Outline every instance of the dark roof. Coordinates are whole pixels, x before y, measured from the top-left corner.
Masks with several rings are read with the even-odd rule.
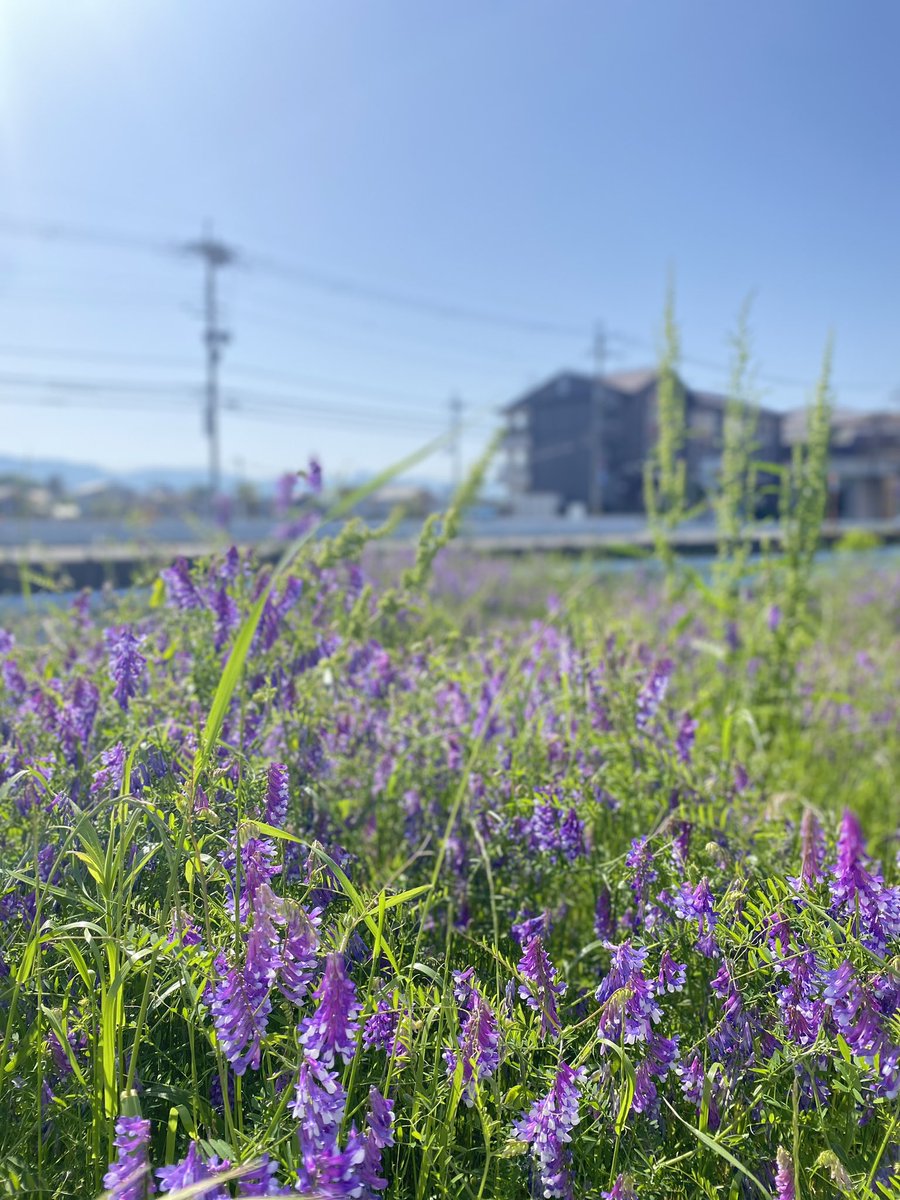
[[[562,393],[566,386],[586,388],[598,382],[604,387],[625,396],[636,396],[657,383],[659,376],[658,368],[642,368],[605,374],[599,377],[581,372],[561,371],[502,408],[501,412],[508,414],[526,407],[537,398]],[[724,409],[728,401],[727,397],[717,393],[689,388],[682,380],[682,385],[689,396],[703,407],[720,410]],[[761,408],[760,411],[769,415],[777,415],[770,410]]]
[[[606,388],[624,395],[636,395],[654,383],[658,376],[658,370],[649,368],[605,374],[599,377],[581,372],[563,371],[551,377],[543,383],[529,390],[520,397],[502,408],[501,412],[508,413],[524,408],[539,396],[550,393],[560,393],[566,385],[585,388],[593,385],[598,382]]]

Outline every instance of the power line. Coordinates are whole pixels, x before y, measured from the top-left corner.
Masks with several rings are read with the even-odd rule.
[[[10,236],[68,244],[90,245],[112,249],[139,251],[154,254],[171,254],[177,247],[177,242],[131,233],[103,230],[93,227],[51,222],[39,222],[3,216],[0,220],[0,233]]]
[[[241,265],[248,270],[307,287],[373,303],[414,311],[449,320],[508,328],[531,334],[550,334],[554,336],[583,336],[582,326],[541,318],[504,314],[459,303],[382,287],[303,265],[283,262],[266,255],[249,251],[240,255]],[[29,221],[11,217],[0,217],[0,234],[64,244],[80,244],[113,249],[135,250],[160,255],[169,255],[181,248],[178,239],[152,238],[144,235],[59,223]]]
[[[237,362],[232,364],[231,374],[240,382],[245,377],[252,381],[256,380],[292,387],[307,387],[364,397],[421,403],[421,395],[342,380],[331,379],[315,375],[295,374],[276,371],[258,365]],[[195,365],[190,359],[148,354],[125,354],[75,349],[10,346],[0,345],[0,357],[86,363],[95,366],[106,364],[123,365],[150,365],[183,368],[190,368]],[[79,382],[67,380],[53,380],[53,386],[94,388],[107,386],[111,381],[105,379]],[[33,382],[47,383],[43,376],[18,376]],[[147,386],[168,388],[175,385],[167,383]],[[135,386],[130,382],[116,385],[129,388]],[[0,373],[0,383],[5,378]]]
[[[583,326],[549,319],[507,314],[433,297],[374,285],[335,273],[279,260],[267,255],[250,251],[241,255],[241,267],[262,275],[352,299],[402,309],[449,320],[512,329],[531,334],[547,333],[556,336],[583,336]],[[11,217],[0,217],[0,234],[61,244],[74,244],[170,256],[180,248],[178,240],[62,223],[29,221]],[[762,383],[777,387],[805,389],[811,386],[810,380],[774,372],[758,372],[757,377]],[[654,348],[649,339],[616,330],[607,332],[608,340],[653,352]],[[835,384],[836,391],[889,393],[888,385],[840,381]],[[684,363],[726,375],[729,370],[728,364],[693,355],[683,355]]]
[[[157,394],[161,392],[176,393],[181,395],[198,394],[197,386],[185,383],[150,381],[142,382],[115,380],[92,380],[35,376],[18,373],[0,373],[0,386],[12,386],[50,391],[95,393],[99,392],[116,393],[140,393]]]

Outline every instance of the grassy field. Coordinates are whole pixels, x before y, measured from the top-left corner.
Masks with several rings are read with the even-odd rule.
[[[765,569],[743,587],[735,607],[689,573],[670,581],[643,566],[612,578],[557,562],[503,564],[440,551],[428,572],[374,557],[361,538],[308,548],[275,578],[233,553],[191,571],[177,563],[146,597],[21,617],[2,648],[3,903],[0,1188],[24,1196],[268,1195],[429,1197],[897,1196],[900,1011],[897,807],[900,574],[853,567],[821,574],[809,609],[788,619]]]
[[[550,1197],[666,1199],[900,1197],[900,889],[898,859],[900,572],[873,556],[814,563],[826,489],[828,411],[827,366],[811,410],[809,442],[782,473],[783,549],[752,561],[739,533],[753,495],[752,427],[742,401],[728,411],[716,564],[704,576],[674,559],[669,535],[685,515],[682,412],[672,378],[660,389],[660,447],[646,474],[657,561],[613,574],[549,559],[507,564],[452,552],[461,509],[479,487],[479,467],[443,518],[429,519],[408,562],[378,551],[378,534],[352,522],[333,540],[312,539],[299,502],[296,541],[273,571],[232,550],[212,562],[173,564],[143,590],[19,614],[0,635],[0,1194],[36,1197],[209,1197],[288,1195],[415,1200]]]

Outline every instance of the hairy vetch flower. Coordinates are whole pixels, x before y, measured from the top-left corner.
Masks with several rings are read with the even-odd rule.
[[[795,1200],[796,1195],[795,1190],[793,1164],[789,1154],[779,1145],[776,1155],[776,1171],[775,1184],[777,1200]]]
[[[381,1161],[383,1149],[394,1145],[393,1126],[393,1102],[383,1097],[377,1088],[371,1087],[369,1095],[370,1111],[366,1121],[367,1129],[365,1141],[365,1154],[360,1174],[363,1187],[370,1192],[379,1191],[387,1187],[387,1179],[381,1175],[382,1166]]]
[[[258,1197],[290,1196],[292,1193],[279,1185],[277,1177],[279,1165],[276,1161],[270,1161],[268,1154],[263,1154],[258,1165],[246,1174],[242,1175],[239,1180],[237,1194],[238,1200],[247,1200]]]
[[[318,928],[321,923],[321,913],[319,909],[307,910],[298,905],[292,905],[289,910],[284,941],[281,952],[281,966],[278,982],[282,994],[291,1002],[299,1006],[305,998],[316,970],[318,943]]]
[[[613,1188],[609,1191],[605,1191],[601,1192],[601,1197],[605,1200],[638,1200],[638,1195],[631,1184],[630,1177],[621,1173],[616,1179]]]
[[[222,583],[216,588],[212,589],[209,603],[215,619],[214,628],[214,646],[217,651],[222,649],[231,631],[238,625],[240,618],[240,611],[237,603],[228,591],[226,584]]]
[[[313,996],[319,1001],[315,1012],[300,1024],[299,1039],[308,1054],[329,1066],[333,1064],[336,1055],[340,1055],[345,1063],[349,1063],[356,1052],[356,1037],[359,1027],[357,1020],[361,1007],[357,1000],[356,987],[345,971],[343,954],[333,951],[327,958],[323,977]]]
[[[343,1150],[336,1141],[314,1152],[302,1155],[298,1167],[298,1179],[297,1188],[304,1196],[315,1197],[319,1200],[337,1200],[344,1197],[361,1197],[363,1193],[361,1176],[366,1160],[366,1144],[355,1126],[351,1126]]]
[[[661,956],[660,967],[657,982],[659,991],[676,992],[683,990],[686,980],[686,966],[675,962],[666,948]]]
[[[552,928],[552,918],[549,910],[545,909],[538,916],[532,916],[526,911],[519,920],[511,925],[511,934],[521,947],[526,947],[532,938],[537,935],[544,937],[548,936]]]
[[[562,1063],[547,1095],[535,1103],[524,1117],[514,1123],[514,1137],[530,1147],[533,1162],[537,1175],[535,1190],[544,1197],[565,1200],[573,1195],[570,1174],[571,1156],[569,1146],[572,1130],[579,1122],[580,1085],[585,1073],[584,1067],[574,1071],[566,1063]]]
[[[138,638],[131,627],[124,625],[105,630],[104,636],[109,656],[109,672],[115,684],[113,694],[115,699],[123,710],[127,711],[131,699],[135,696],[146,665],[146,658],[138,651],[143,639]]]
[[[150,1122],[137,1116],[121,1116],[116,1120],[114,1142],[118,1152],[116,1161],[110,1165],[104,1177],[104,1187],[109,1191],[111,1200],[145,1200],[156,1193],[148,1160],[148,1146],[150,1134]]]
[[[249,1065],[254,1071],[259,1069],[261,1053],[261,1039],[265,1034],[271,1009],[270,991],[275,965],[267,960],[265,947],[261,945],[252,951],[248,942],[248,968],[243,972],[230,967],[223,954],[217,957],[215,964],[219,979],[209,984],[204,995],[205,1004],[209,1007],[222,1051],[237,1075],[242,1075]]]
[[[206,1181],[210,1181],[210,1186],[195,1193],[196,1200],[228,1200],[228,1192],[226,1188],[215,1183],[213,1172],[200,1153],[197,1142],[192,1141],[187,1154],[181,1162],[168,1166],[157,1168],[156,1173],[160,1181],[162,1193],[174,1192]]]
[[[682,763],[689,764],[691,760],[696,733],[697,725],[688,712],[684,713],[681,718],[675,743],[676,755]]]
[[[462,1063],[462,1099],[471,1108],[475,1099],[475,1083],[493,1075],[499,1064],[499,1051],[500,1035],[496,1020],[490,1007],[477,991],[473,991],[469,1001],[470,1008],[464,1019],[458,1040],[459,1052],[448,1048],[443,1052],[449,1075],[454,1074],[459,1064]]]
[[[400,1059],[406,1058],[409,1052],[407,1047],[398,1033],[402,1013],[400,1009],[394,1008],[384,1000],[380,1000],[377,1005],[376,1012],[366,1021],[363,1032],[363,1044],[368,1049],[376,1048],[385,1051],[388,1056]]]
[[[694,889],[689,883],[682,884],[680,889],[672,896],[672,907],[680,919],[697,921],[699,935],[696,942],[696,948],[707,957],[717,956],[718,950],[714,930],[717,920],[712,892],[708,881],[705,876]]]
[[[835,913],[852,918],[854,930],[867,948],[883,956],[892,940],[900,938],[900,887],[890,887],[885,885],[877,863],[869,869],[865,864],[871,861],[865,853],[861,829],[857,817],[849,810],[845,810],[842,818],[837,847],[837,858],[831,890]]]
[[[900,1049],[891,1043],[884,1029],[882,1015],[873,997],[857,978],[850,963],[846,960],[838,969],[824,972],[825,983],[824,1002],[832,1009],[835,1025],[854,1055],[861,1059],[873,1070],[877,1069],[879,1082],[876,1091],[893,1100],[900,1094]]]
[[[597,938],[603,941],[611,940],[615,931],[615,924],[612,914],[610,890],[604,886],[601,889],[596,902],[594,920],[594,931]]]
[[[280,763],[273,763],[267,769],[267,785],[265,811],[265,822],[271,826],[281,829],[285,827],[287,818],[289,798],[289,787],[287,767]]]
[[[654,666],[650,675],[642,687],[637,698],[637,709],[635,721],[636,726],[639,731],[645,731],[658,711],[665,698],[673,668],[672,662],[667,659],[662,659]]]
[[[528,983],[519,986],[519,993],[529,1007],[541,1014],[540,1037],[544,1038],[550,1033],[556,1036],[561,1029],[556,1004],[556,997],[563,994],[567,988],[565,982],[558,979],[557,973],[543,946],[541,936],[533,936],[518,964],[518,970]]]
[[[93,796],[105,787],[112,786],[116,791],[121,787],[123,780],[126,754],[123,742],[119,742],[109,749],[102,752],[100,756],[103,767],[94,773],[90,791]]]
[[[305,1156],[313,1154],[336,1140],[343,1118],[346,1101],[346,1094],[337,1075],[315,1059],[305,1057],[300,1069],[291,1112],[297,1121],[301,1154]]]
[[[813,810],[806,808],[801,823],[801,870],[800,879],[807,887],[813,887],[822,877],[822,866],[825,856],[825,840],[821,826]]]
[[[169,601],[174,607],[183,611],[202,608],[203,601],[191,575],[190,566],[185,558],[179,557],[171,566],[162,570],[160,574],[166,585]]]

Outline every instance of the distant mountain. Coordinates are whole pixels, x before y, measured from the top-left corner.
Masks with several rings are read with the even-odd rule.
[[[115,481],[138,491],[157,486],[166,486],[180,491],[191,487],[205,485],[209,474],[202,468],[154,467],[118,472],[100,465],[53,459],[27,459],[0,455],[0,475],[14,475],[43,483],[55,476],[62,480],[66,488],[75,488],[81,485],[98,481]],[[225,475],[222,485],[230,491],[240,482],[237,477]],[[268,482],[252,481],[263,491],[270,486]]]
[[[206,484],[209,475],[204,468],[160,467],[137,468],[131,471],[117,471],[99,465],[55,459],[28,459],[0,455],[0,475],[15,475],[43,483],[55,476],[61,479],[66,488],[73,489],[85,484],[100,481],[114,481],[139,491],[158,486],[166,486],[179,491]],[[454,489],[449,483],[423,475],[402,475],[398,481],[429,490],[442,503],[447,503]],[[372,473],[363,471],[350,473],[337,480],[328,477],[326,467],[326,486],[338,483],[343,486],[360,487],[372,478]],[[249,481],[265,496],[275,487],[275,478],[266,480],[254,479]],[[223,475],[223,487],[232,492],[241,481],[236,475]],[[484,494],[490,494],[497,489],[488,483]]]

